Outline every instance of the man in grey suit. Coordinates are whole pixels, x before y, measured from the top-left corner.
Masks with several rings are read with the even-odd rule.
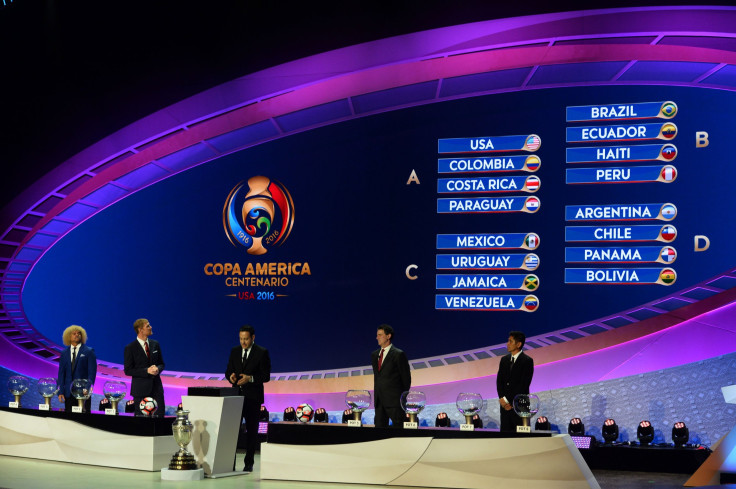
[[[374,375],[374,396],[375,418],[374,423],[376,427],[388,427],[390,418],[394,427],[403,427],[404,413],[400,405],[400,398],[402,393],[409,390],[411,385],[411,377],[409,364],[406,354],[391,343],[395,332],[391,326],[385,324],[378,327],[376,339],[380,348],[371,354],[371,358]]]

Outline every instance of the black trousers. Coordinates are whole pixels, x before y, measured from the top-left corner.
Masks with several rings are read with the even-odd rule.
[[[246,430],[246,452],[244,460],[244,466],[253,466],[255,452],[258,448],[258,433],[260,413],[261,403],[256,400],[245,398],[242,411],[242,417],[245,422]]]
[[[140,417],[142,414],[139,406],[141,400],[146,397],[150,397],[154,398],[157,404],[157,409],[153,416],[156,417],[164,417],[166,408],[163,390],[163,386],[154,383],[153,388],[151,393],[145,396],[138,397],[134,397],[135,415]]]
[[[501,420],[501,424],[500,431],[516,431],[516,427],[522,425],[522,419],[516,413],[513,409],[507,411],[501,407],[500,416]]]
[[[375,404],[375,412],[374,425],[377,427],[389,427],[389,419],[391,419],[394,428],[402,428],[405,418],[405,414],[403,410],[400,406],[386,406],[378,400]]]

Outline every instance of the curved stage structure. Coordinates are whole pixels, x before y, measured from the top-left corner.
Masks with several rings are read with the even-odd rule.
[[[661,85],[736,91],[736,8],[719,7],[672,7],[601,10],[552,14],[490,21],[417,33],[363,44],[306,58],[242,77],[162,110],[106,138],[62,164],[8,206],[0,217],[0,316],[1,350],[6,367],[32,377],[54,375],[61,347],[35,329],[24,310],[23,288],[36,263],[64,236],[91,217],[139,191],[193,167],[260,144],[316,128],[404,108],[484,95],[562,87]],[[527,346],[538,365],[532,390],[547,391],[677,367],[731,353],[736,345],[733,305],[736,274],[730,268],[706,281],[658,300],[590,322],[529,338]],[[473,389],[492,399],[498,360],[506,351],[501,344],[411,361],[415,386],[425,389],[433,404],[452,403],[457,392]],[[334,411],[342,410],[344,391],[350,388],[371,388],[372,372],[368,365],[349,368],[274,373],[266,391],[273,411],[305,400]],[[165,372],[166,395],[178,397],[190,385],[223,385],[221,373]],[[101,358],[99,372],[102,379],[123,377],[121,365]]]

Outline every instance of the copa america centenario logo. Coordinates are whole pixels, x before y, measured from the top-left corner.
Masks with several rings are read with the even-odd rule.
[[[245,247],[247,252],[252,255],[263,255],[272,247],[281,245],[288,237],[292,229],[294,220],[294,207],[292,198],[288,191],[281,183],[264,176],[255,176],[250,178],[245,182],[241,182],[232,189],[227,198],[223,210],[223,224],[227,237],[233,245]]]

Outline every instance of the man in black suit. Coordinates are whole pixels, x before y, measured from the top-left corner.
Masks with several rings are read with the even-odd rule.
[[[59,388],[58,400],[65,403],[65,411],[72,411],[72,407],[77,405],[77,400],[71,395],[71,385],[73,380],[81,378],[89,380],[92,385],[95,381],[97,368],[96,356],[94,350],[86,344],[88,335],[82,326],[73,325],[66,328],[63,334],[63,343],[68,346],[62,353],[59,359],[58,379],[57,384]],[[84,412],[91,412],[91,398],[84,402]]]
[[[394,427],[403,427],[404,413],[400,405],[400,398],[402,393],[409,390],[411,385],[411,377],[409,364],[406,354],[392,344],[394,332],[392,327],[384,324],[378,327],[377,332],[378,350],[371,353],[371,358],[374,375],[374,396],[375,418],[374,423],[376,427],[388,427],[390,417]]]
[[[510,331],[507,346],[509,354],[502,357],[499,366],[497,377],[497,390],[499,398],[501,418],[501,431],[515,431],[516,427],[522,424],[521,419],[513,409],[513,401],[515,396],[519,394],[529,394],[534,368],[534,360],[522,351],[525,341],[525,333],[518,331]]]
[[[257,447],[259,419],[261,406],[264,402],[264,384],[270,380],[271,364],[268,350],[254,343],[255,337],[255,330],[251,325],[241,326],[239,333],[240,346],[234,347],[231,351],[225,375],[231,384],[239,389],[240,395],[244,396],[242,414],[246,427],[246,451],[243,471],[252,472],[253,468],[255,451]]]
[[[136,416],[141,415],[139,404],[144,397],[151,397],[155,399],[158,407],[154,416],[163,417],[166,409],[162,382],[159,374],[164,370],[164,362],[160,346],[158,342],[149,338],[153,333],[151,324],[146,318],[140,318],[133,323],[137,336],[136,340],[127,345],[124,351],[124,373],[131,377],[131,389],[130,393],[134,401]]]

